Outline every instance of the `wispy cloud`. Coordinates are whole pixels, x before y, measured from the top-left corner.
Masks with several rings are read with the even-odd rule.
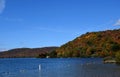
[[[5,21],[16,22],[22,22],[24,20],[21,18],[13,18],[8,17],[4,18]]]
[[[72,34],[76,33],[74,34],[79,33],[74,30],[70,30],[61,28],[62,29],[58,28],[54,28],[42,27],[38,27],[35,29],[39,30],[51,32],[60,33]]]
[[[8,50],[5,48],[0,48],[0,52]]]
[[[5,0],[0,0],[0,14],[3,13],[3,12],[5,8]]]
[[[23,18],[19,17],[8,17],[10,16],[6,17],[7,16],[3,17],[5,16],[0,16],[0,20],[7,22],[23,22],[25,20]]]
[[[114,25],[115,26],[120,26],[120,19],[118,19]]]
[[[41,28],[37,28],[40,30],[53,32],[64,33],[69,33],[69,32],[58,29],[51,28],[43,27],[39,27]]]
[[[6,44],[4,43],[0,43],[0,53],[2,51],[6,51],[7,49],[3,46],[6,46]]]

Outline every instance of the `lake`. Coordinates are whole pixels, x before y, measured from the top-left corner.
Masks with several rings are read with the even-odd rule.
[[[3,59],[0,59],[0,77],[120,77],[120,66],[115,64],[103,64],[102,59],[100,58],[51,58],[53,59],[49,58],[42,59],[36,58],[7,58]]]

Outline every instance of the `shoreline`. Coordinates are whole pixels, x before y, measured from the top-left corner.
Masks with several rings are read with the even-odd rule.
[[[102,61],[105,63],[118,63],[114,60],[104,60],[106,61]]]

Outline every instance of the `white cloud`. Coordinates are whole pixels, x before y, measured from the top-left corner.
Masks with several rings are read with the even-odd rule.
[[[116,23],[115,22],[114,26],[120,26],[120,19],[118,19]]]
[[[4,11],[5,7],[5,0],[0,0],[0,14]]]

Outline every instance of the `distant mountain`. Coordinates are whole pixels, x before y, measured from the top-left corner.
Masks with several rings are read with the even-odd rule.
[[[116,52],[120,51],[120,29],[116,29],[118,30],[109,30],[105,31],[93,32],[87,32],[87,33],[82,35],[71,41],[70,41],[67,43],[63,45],[59,48],[56,49],[57,57],[103,57],[110,56],[114,56]]]
[[[32,57],[36,57],[41,55],[42,57],[45,53],[46,56],[46,54],[51,52],[57,48],[59,47],[44,47],[42,48],[19,48],[8,50],[9,51],[0,52],[0,58],[19,58]]]

